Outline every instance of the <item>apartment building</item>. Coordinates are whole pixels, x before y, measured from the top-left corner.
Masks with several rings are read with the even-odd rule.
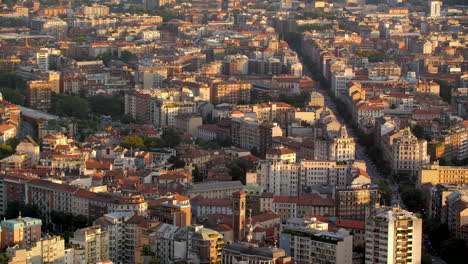
[[[327,131],[326,135],[321,136],[317,136],[314,141],[314,159],[319,160],[344,161],[351,160],[355,160],[355,155],[356,145],[354,139],[348,135],[347,130],[345,126],[341,125],[337,134],[336,134],[331,131]]]
[[[188,227],[191,223],[192,212],[189,198],[178,194],[174,194],[174,195],[166,197],[151,201],[149,205],[148,214],[151,218],[157,221],[173,225],[183,227]]]
[[[465,189],[456,190],[446,197],[447,216],[446,221],[450,232],[458,238],[466,239],[467,235],[468,221],[468,189],[464,188]]]
[[[51,106],[51,93],[52,85],[47,81],[29,81],[27,84],[27,88],[26,93],[27,103],[28,107],[35,109],[44,111],[48,110]]]
[[[227,244],[222,250],[222,263],[227,264],[232,264],[239,263],[239,261],[245,261],[252,264],[269,264],[284,263],[288,263],[288,258],[284,249],[276,247],[273,248],[269,247],[252,247],[251,244],[243,243],[234,243],[232,244]]]
[[[446,200],[448,196],[455,192],[459,190],[468,189],[468,187],[461,185],[443,184],[439,184],[432,187],[430,191],[430,199],[428,199],[428,203],[429,215],[434,219],[439,219],[443,223],[447,223],[447,217],[448,213]]]
[[[289,196],[274,196],[272,203],[272,211],[279,215],[281,220],[286,220],[290,218],[303,217],[308,215],[321,216],[336,216],[336,207],[335,200],[331,197],[327,195],[309,194],[305,194],[299,197]]]
[[[248,150],[256,149],[261,155],[265,155],[266,151],[272,147],[272,138],[278,136],[282,136],[283,133],[280,127],[277,123],[261,123],[257,121],[250,118],[233,118],[231,124],[231,138],[233,145],[235,145]]]
[[[306,186],[321,185],[331,185],[339,187],[345,187],[351,182],[354,177],[351,172],[351,168],[359,167],[365,170],[365,165],[359,161],[353,161],[343,162],[324,160],[303,160],[293,163],[287,160],[269,160],[267,159],[260,162],[258,170],[258,176],[259,182],[267,191],[276,195],[297,196],[301,194]]]
[[[8,263],[30,263],[32,259],[36,263],[66,263],[65,256],[65,242],[63,238],[59,236],[51,236],[47,235],[49,236],[44,237],[30,245],[26,246],[21,246],[17,245],[6,249],[6,256],[9,258]]]
[[[468,121],[463,121],[456,124],[444,131],[442,133],[439,141],[444,143],[444,152],[442,156],[445,160],[450,161],[452,160],[461,161],[468,159]]]
[[[329,232],[327,223],[317,221],[316,218],[294,218],[289,220],[281,227],[280,240],[280,248],[285,249],[287,255],[291,256],[292,260],[299,263],[311,264],[314,263],[333,263],[352,264],[352,250],[353,246],[352,237],[349,232],[343,229],[337,232]]]
[[[1,239],[0,244],[2,249],[10,245],[15,245],[17,244],[24,245],[40,240],[41,236],[42,221],[39,219],[27,217],[22,218],[21,215],[14,219],[4,220],[0,222],[1,232]]]
[[[221,81],[213,84],[211,90],[211,103],[214,104],[228,103],[233,104],[245,104],[250,103],[251,94],[252,86],[249,82],[233,81]]]
[[[345,219],[365,220],[379,203],[380,199],[379,189],[378,186],[370,183],[370,177],[369,182],[363,183],[355,182],[345,187],[337,188],[335,192],[336,202],[336,213],[338,217]]]
[[[198,196],[202,196],[206,198],[228,198],[232,196],[232,193],[236,192],[243,191],[245,187],[240,181],[231,181],[227,182],[214,182],[198,183],[194,183],[187,192],[187,195],[190,199]]]
[[[100,226],[96,225],[94,226],[88,227],[76,230],[74,233],[72,238],[70,238],[70,243],[84,248],[84,256],[86,263],[90,263],[102,261],[110,259],[109,252],[109,234],[106,230],[105,232]]]
[[[466,184],[468,181],[468,167],[446,166],[441,166],[436,163],[428,165],[421,168],[419,172],[419,184],[424,184],[429,183],[433,185],[442,184]]]
[[[422,221],[421,217],[398,207],[388,209],[384,209],[378,212],[366,220],[366,236],[365,263],[369,264],[392,263],[390,264],[403,263],[421,263],[422,237]]]
[[[187,247],[192,253],[196,255],[199,260],[201,264],[213,264],[220,263],[222,258],[222,249],[225,244],[223,237],[220,233],[211,229],[205,228],[202,226],[195,226],[193,225],[188,227]]]
[[[260,122],[275,122],[283,124],[290,120],[294,116],[294,111],[292,106],[286,103],[282,102],[272,102],[268,103],[263,103],[257,104],[252,106],[251,111],[256,114],[257,118]]]
[[[416,137],[411,131],[409,127],[406,127],[403,132],[403,135],[394,139],[392,147],[392,167],[393,173],[409,173],[414,175],[418,173],[421,168],[425,165],[429,164],[430,160],[430,157],[427,152],[427,141],[423,139],[421,140]]]
[[[184,101],[186,102],[169,100],[167,99],[158,98],[150,101],[150,116],[153,124],[157,127],[176,127],[176,117],[181,114],[190,113],[196,113],[196,104],[192,102]]]

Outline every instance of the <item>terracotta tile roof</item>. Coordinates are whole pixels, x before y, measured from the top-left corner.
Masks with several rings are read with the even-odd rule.
[[[233,229],[229,226],[225,224],[219,224],[215,226],[212,229],[220,232],[225,231],[232,231]]]
[[[111,159],[102,159],[100,160],[91,158],[86,161],[86,168],[91,169],[108,170],[110,169],[113,162]]]
[[[275,213],[271,211],[269,211],[263,214],[257,215],[252,217],[252,223],[254,224],[262,222],[264,222],[275,219],[279,219],[280,217]]]
[[[365,227],[365,221],[354,220],[346,219],[341,219],[339,218],[335,220],[335,225],[338,227],[348,228],[359,229],[364,229]]]
[[[41,187],[52,189],[59,191],[69,192],[72,193],[76,192],[79,188],[77,187],[65,184],[61,184],[48,181],[39,179],[31,179],[28,183],[28,185],[35,185],[35,186],[40,188]]]
[[[273,155],[281,155],[294,154],[297,153],[289,149],[285,148],[273,148],[266,151],[266,154]]]
[[[231,207],[232,203],[233,202],[229,199],[219,198],[220,199],[214,198],[205,198],[205,199],[197,201],[196,202],[197,205],[200,206],[216,206],[227,207]]]
[[[190,175],[184,172],[180,171],[167,171],[167,172],[158,176],[158,180],[167,180],[184,179],[190,179],[191,177]]]

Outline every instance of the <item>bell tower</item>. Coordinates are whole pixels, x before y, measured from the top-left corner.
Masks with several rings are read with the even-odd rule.
[[[234,192],[232,195],[232,200],[233,220],[234,238],[238,241],[243,241],[245,237],[245,231],[246,209],[246,193],[245,191],[241,191],[239,192]]]

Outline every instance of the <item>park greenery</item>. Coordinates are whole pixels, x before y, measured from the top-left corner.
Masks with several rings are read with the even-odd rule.
[[[307,104],[310,100],[310,93],[306,91],[302,91],[302,92],[289,95],[287,94],[280,94],[278,98],[278,101],[287,103],[295,107],[303,107],[307,105]]]

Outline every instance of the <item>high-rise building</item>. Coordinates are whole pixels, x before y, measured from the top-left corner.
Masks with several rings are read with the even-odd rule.
[[[429,1],[430,8],[430,12],[429,16],[432,17],[439,17],[441,14],[442,1]]]
[[[76,230],[70,240],[70,243],[84,248],[85,254],[85,259],[86,263],[98,262],[100,261],[109,260],[109,233],[103,230],[98,224],[94,226],[88,227]]]
[[[52,90],[51,84],[47,81],[29,81],[27,84],[27,95],[26,97],[27,101],[27,105],[32,108],[40,110],[48,110],[51,106],[51,88]]]
[[[451,160],[459,161],[463,161],[468,159],[468,121],[465,120],[456,124],[452,126],[448,129],[442,132],[439,141],[444,144],[444,151],[441,157],[448,161],[453,161]]]
[[[233,193],[232,199],[233,219],[234,239],[238,241],[243,241],[245,236],[245,224],[246,216],[246,192],[244,191],[240,191],[242,192],[237,192]]]
[[[298,263],[312,264],[313,263],[329,263],[352,264],[352,250],[353,246],[352,235],[347,231],[342,229],[337,232],[329,232],[327,223],[317,221],[317,218],[293,218],[287,220],[282,227],[282,231],[280,235],[280,248],[285,249],[286,253],[291,256],[292,260]]]
[[[381,210],[374,215],[367,218],[366,225],[366,233],[365,264],[373,264],[421,263],[422,235],[422,220],[419,216],[398,207]]]
[[[47,48],[43,48],[45,49],[41,49],[37,54],[36,52],[36,62],[39,70],[44,72],[49,70],[50,68],[49,55],[49,51]]]

